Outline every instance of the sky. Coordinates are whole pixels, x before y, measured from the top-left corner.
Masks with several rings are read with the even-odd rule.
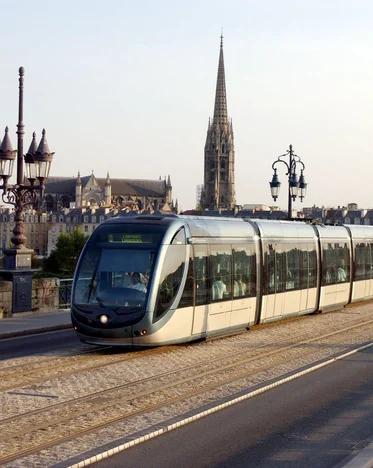
[[[208,120],[213,114],[221,32],[223,28],[228,113],[234,127],[236,199],[238,204],[273,204],[268,183],[272,177],[272,163],[292,145],[295,152],[303,161],[308,189],[304,203],[297,200],[292,207],[300,209],[304,206],[340,206],[355,202],[362,208],[373,208],[371,165],[373,153],[373,2],[369,0],[240,0],[138,1],[118,0],[10,1],[0,0],[1,21],[0,62],[0,139],[7,124],[15,148],[18,113],[18,68],[25,67],[24,97],[25,151],[29,147],[34,129],[39,140],[45,126],[50,149],[55,152],[51,170],[52,176],[94,175],[105,178],[108,171],[112,178],[153,179],[170,175],[173,188],[173,197],[183,210],[194,208],[196,203],[196,185],[203,183],[204,151]],[[278,173],[282,186],[277,205],[287,208],[286,168],[279,166]]]

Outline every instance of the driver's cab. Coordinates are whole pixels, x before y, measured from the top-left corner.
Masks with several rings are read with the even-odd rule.
[[[113,306],[136,307],[140,307],[144,306],[147,290],[146,275],[138,272],[118,272],[100,271],[97,277],[97,282],[95,298],[98,303],[109,304]]]

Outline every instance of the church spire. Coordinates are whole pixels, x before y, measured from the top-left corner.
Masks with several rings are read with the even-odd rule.
[[[226,89],[225,78],[224,60],[223,49],[223,35],[221,35],[220,40],[220,51],[218,69],[217,82],[216,87],[215,104],[214,111],[213,124],[218,124],[222,128],[228,124],[227,109]]]
[[[235,187],[234,164],[235,160],[234,141],[234,137],[231,124],[228,119],[223,50],[223,37],[221,34],[220,43],[220,51],[216,89],[214,115],[213,120],[207,131],[206,141],[204,150],[205,154],[204,169],[204,185],[201,197],[201,204],[204,209],[230,209],[234,207],[236,203],[235,198]]]

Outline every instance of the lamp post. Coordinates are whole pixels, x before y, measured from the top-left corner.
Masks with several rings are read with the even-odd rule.
[[[274,167],[279,163],[284,163],[287,169],[288,185],[288,219],[292,220],[292,201],[296,201],[297,195],[302,202],[306,194],[307,186],[303,173],[305,166],[300,157],[293,153],[292,145],[290,145],[286,153],[278,157],[276,161],[272,164],[272,168],[274,171],[272,179],[270,183],[271,194],[275,202],[278,197],[281,183],[279,181],[276,168]],[[299,179],[296,171],[298,164],[302,166]],[[288,162],[284,159],[288,158]]]
[[[44,128],[42,132],[42,138],[38,146],[34,134],[29,150],[25,156],[23,152],[23,139],[24,133],[23,110],[23,95],[24,67],[19,67],[19,111],[17,129],[17,150],[13,150],[8,131],[8,126],[5,130],[5,135],[0,147],[0,176],[3,182],[0,187],[3,202],[14,206],[15,214],[15,225],[12,238],[13,247],[4,249],[5,261],[5,270],[1,271],[1,276],[10,277],[13,282],[13,312],[31,309],[31,256],[33,251],[25,247],[26,238],[24,234],[23,220],[26,207],[34,206],[37,200],[37,191],[43,196],[46,180],[49,175],[50,168],[54,153],[49,150]],[[17,154],[17,164],[16,185],[8,184],[13,172],[14,161]],[[24,172],[23,165],[24,161],[26,168],[26,176],[29,181],[30,185],[24,184]],[[34,184],[37,179],[40,185]]]

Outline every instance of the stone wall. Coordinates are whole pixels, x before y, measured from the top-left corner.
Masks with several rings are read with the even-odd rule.
[[[41,279],[36,279],[32,280],[32,310],[29,312],[53,312],[58,310],[59,306],[59,288],[60,282],[58,278],[43,278]],[[13,283],[10,281],[0,281],[0,318],[11,317],[12,313],[12,291]]]
[[[60,282],[58,278],[43,278],[32,280],[32,312],[53,312],[58,310],[59,302],[59,290]]]
[[[12,304],[12,282],[10,281],[0,281],[0,319],[2,318],[9,317],[11,316]]]

